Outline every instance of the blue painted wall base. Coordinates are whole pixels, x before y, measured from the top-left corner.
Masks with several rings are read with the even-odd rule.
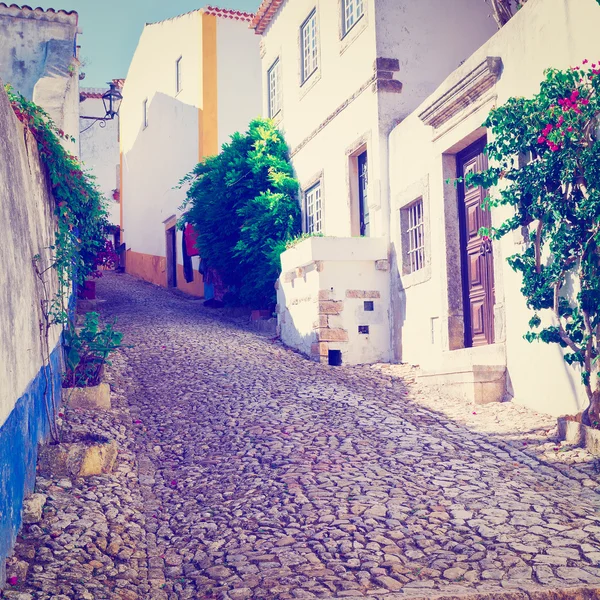
[[[48,400],[47,405],[51,406],[51,386],[54,387],[55,398],[59,401],[61,390],[61,372],[62,368],[61,353],[62,345],[59,343],[50,356],[50,366],[43,367],[29,386],[24,394],[17,402],[5,423],[0,427],[0,589],[5,581],[5,561],[12,551],[21,523],[21,511],[24,497],[33,490],[35,483],[38,444],[46,439],[49,434],[49,422],[46,405],[45,394]]]

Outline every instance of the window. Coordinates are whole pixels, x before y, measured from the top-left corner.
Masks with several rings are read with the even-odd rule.
[[[342,0],[343,35],[345,36],[364,14],[364,0]]]
[[[403,227],[407,242],[405,246],[406,250],[405,255],[405,273],[410,274],[422,269],[425,265],[424,219],[423,218],[423,200],[419,199],[401,211],[405,213],[404,226]]]
[[[280,62],[278,58],[268,71],[268,78],[269,116],[271,118],[276,116],[281,111],[281,95],[280,72]]]
[[[302,84],[318,69],[318,58],[317,37],[316,8],[306,20],[301,27],[301,43],[302,65]]]
[[[176,93],[179,93],[182,89],[182,57],[179,57],[176,62]]]
[[[321,188],[321,184],[317,183],[305,192],[306,229],[306,233],[317,233],[322,232],[322,209]]]
[[[148,99],[143,100],[143,128],[146,128],[148,125]]]

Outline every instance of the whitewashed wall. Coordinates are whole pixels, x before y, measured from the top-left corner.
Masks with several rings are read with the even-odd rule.
[[[549,67],[566,68],[579,64],[585,58],[593,60],[599,56],[600,48],[595,31],[600,20],[600,7],[595,0],[537,0],[528,3],[510,22],[445,81],[427,101],[393,131],[390,137],[390,160],[392,241],[395,254],[401,254],[398,208],[406,200],[425,193],[429,200],[427,231],[431,262],[430,271],[423,281],[404,287],[402,274],[396,273],[399,283],[392,293],[398,295],[400,308],[395,315],[401,359],[433,370],[453,363],[497,364],[505,355],[509,378],[509,390],[517,400],[541,411],[554,414],[578,411],[585,403],[578,372],[564,364],[559,346],[529,343],[522,339],[531,316],[520,293],[521,279],[510,268],[504,259],[519,249],[511,235],[495,245],[497,303],[505,306],[497,319],[497,339],[506,342],[487,347],[448,352],[448,317],[447,250],[451,241],[445,228],[444,202],[455,201],[454,191],[443,181],[455,173],[455,153],[486,133],[481,127],[492,102],[471,115],[467,110],[463,120],[435,139],[431,128],[424,125],[417,116],[423,107],[427,106],[489,56],[502,58],[504,69],[496,87],[498,106],[512,96],[530,96],[537,92],[545,69]],[[502,222],[503,214],[498,210],[493,217],[495,223]]]
[[[111,224],[116,225],[120,224],[120,204],[113,199],[113,190],[118,189],[119,149],[119,118],[116,117],[112,120],[105,121],[105,127],[100,127],[100,122],[95,123],[88,119],[80,119],[80,156],[85,168],[89,170],[96,179],[96,183],[107,200],[110,212],[109,217]],[[104,103],[101,98],[86,98],[80,103],[81,116],[104,117],[105,113]],[[82,92],[91,91],[82,87]],[[108,87],[104,90],[93,90],[105,92]]]
[[[15,5],[7,6],[0,6],[0,77],[28,99],[32,100],[44,108],[59,127],[77,139],[79,135],[78,123],[79,117],[79,62],[76,58],[77,12],[67,13],[63,11],[46,12],[39,8],[33,10],[26,6],[21,8]],[[78,154],[79,144],[65,143],[71,153]]]
[[[185,198],[185,191],[176,188],[177,184],[198,162],[198,110],[201,93],[200,80],[201,66],[200,41],[201,31],[199,14],[191,13],[172,20],[145,26],[129,69],[123,91],[123,100],[120,113],[121,145],[123,160],[123,235],[128,247],[137,252],[158,256],[165,256],[165,232],[163,221],[174,215]],[[182,91],[176,94],[175,63],[182,56]],[[148,127],[143,127],[143,101],[148,99]]]
[[[366,142],[369,159],[369,197],[372,236],[388,236],[388,134],[392,126],[409,113],[449,73],[497,29],[484,2],[474,3],[470,0],[428,0],[419,3],[378,0],[365,1],[365,15],[342,40],[340,2],[324,0],[287,0],[279,10],[263,36],[263,111],[268,114],[267,72],[278,56],[281,64],[283,110],[277,119],[292,151],[293,164],[302,189],[309,187],[322,172],[323,179],[324,229],[325,235],[346,236],[357,234],[351,225],[351,209],[348,154]],[[300,79],[300,26],[316,5],[319,35],[320,68],[302,86]],[[374,75],[374,62],[378,57],[399,59],[400,71],[393,76],[404,84],[403,93],[375,92],[367,84]]]

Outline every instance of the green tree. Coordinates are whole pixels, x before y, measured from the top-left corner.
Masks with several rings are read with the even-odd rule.
[[[191,184],[183,208],[186,212],[180,223],[191,222],[198,232],[197,246],[201,255],[211,267],[216,269],[235,296],[234,302],[254,308],[271,307],[275,302],[274,284],[280,272],[280,255],[286,244],[300,232],[300,209],[297,196],[298,188],[288,156],[288,148],[281,133],[270,120],[256,119],[250,123],[248,132],[234,134],[218,155],[206,158],[182,182]]]
[[[510,98],[505,105],[492,111],[484,126],[493,132],[493,140],[486,146],[491,165],[487,171],[466,177],[468,183],[494,189],[487,201],[488,207],[506,205],[513,208],[512,215],[498,227],[480,232],[497,240],[513,230],[522,230],[525,239],[524,250],[508,258],[510,266],[522,275],[522,291],[529,307],[535,312],[529,323],[530,330],[525,336],[527,340],[558,344],[565,349],[564,358],[570,364],[579,365],[589,404],[583,414],[584,422],[598,427],[600,420],[600,217],[600,64],[588,65],[587,59],[582,66],[565,71],[549,69],[537,95],[530,99]]]

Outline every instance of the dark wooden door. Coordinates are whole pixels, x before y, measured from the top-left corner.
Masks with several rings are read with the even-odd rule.
[[[460,234],[465,333],[465,347],[471,347],[494,343],[494,279],[492,245],[490,241],[479,235],[480,227],[491,227],[491,216],[490,211],[481,207],[487,195],[485,189],[474,186],[468,186],[463,183],[459,185],[459,204]],[[487,158],[483,151],[486,141],[484,137],[460,153],[457,158],[458,176],[463,177],[471,172],[478,172],[487,168]]]
[[[177,258],[176,229],[174,227],[166,230],[166,258],[167,280],[167,287],[177,287]]]
[[[359,211],[360,221],[360,236],[370,236],[370,219],[368,203],[368,167],[367,152],[365,151],[359,155],[357,160],[358,170]]]

